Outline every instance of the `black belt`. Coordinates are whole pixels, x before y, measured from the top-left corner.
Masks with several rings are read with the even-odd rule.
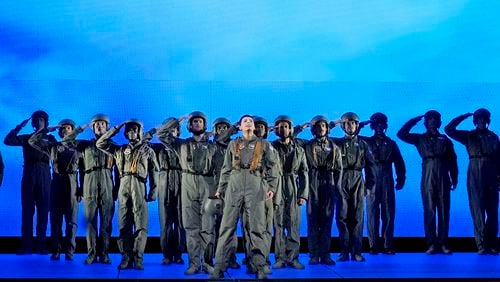
[[[316,167],[312,167],[311,169],[324,172],[325,171],[333,171],[333,169],[327,166],[320,166]]]
[[[254,171],[249,169],[251,168],[239,168],[245,170],[246,170],[251,174],[253,174],[257,176],[262,177],[263,173],[261,170],[256,170]]]
[[[183,171],[182,169],[178,168],[161,168],[160,171],[169,171],[173,170],[178,171]]]
[[[212,177],[215,175],[212,173],[204,173],[194,172],[186,170],[182,170],[183,174],[184,173],[195,175],[199,175],[208,177]]]
[[[141,182],[146,183],[146,178],[142,177],[136,173],[126,172],[124,172],[120,177],[122,178],[126,176],[133,176],[140,180]]]
[[[343,170],[347,170],[358,171],[362,171],[362,168],[348,167],[344,168],[343,169]]]
[[[84,173],[91,173],[89,172],[100,170],[105,169],[109,170],[111,168],[99,167],[93,167],[84,171],[86,172]]]

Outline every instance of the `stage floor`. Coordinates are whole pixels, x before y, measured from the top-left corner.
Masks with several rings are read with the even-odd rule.
[[[306,265],[305,270],[297,270],[289,268],[273,270],[272,274],[267,277],[271,280],[293,280],[370,279],[420,279],[471,280],[500,280],[500,256],[485,255],[481,256],[474,253],[455,253],[451,255],[427,255],[423,253],[399,253],[392,256],[383,254],[375,255],[364,254],[367,262],[359,263],[350,261],[339,263],[333,266],[318,265],[308,266],[308,254],[300,254],[300,261]],[[48,255],[26,255],[4,254],[0,255],[0,278],[5,279],[69,279],[73,280],[94,279],[128,279],[139,280],[160,279],[189,280],[208,280],[208,274],[199,274],[186,277],[183,273],[187,265],[160,265],[162,255],[157,253],[147,253],[144,258],[145,270],[116,270],[121,257],[120,254],[111,253],[112,265],[99,264],[83,265],[86,254],[77,253],[72,261],[65,261],[63,254],[60,261],[51,261]],[[236,270],[230,269],[225,275],[225,279],[234,280],[249,280],[254,279],[255,275],[246,274],[246,267]],[[243,255],[239,253],[238,258],[240,262]],[[336,258],[337,254],[332,254],[332,258]]]

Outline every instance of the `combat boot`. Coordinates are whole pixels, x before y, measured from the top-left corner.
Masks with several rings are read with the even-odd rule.
[[[437,251],[434,245],[431,245],[426,252],[426,254],[431,255],[436,254],[437,252]]]
[[[309,260],[308,264],[311,265],[316,265],[320,263],[320,261],[319,257],[313,256],[315,257],[311,257]]]
[[[190,265],[184,272],[185,275],[189,275],[198,274],[200,272],[200,268],[195,266],[196,265]]]
[[[111,264],[112,262],[108,254],[106,253],[100,256],[100,262],[104,264]]]
[[[65,260],[68,261],[73,261],[74,257],[74,256],[72,252],[69,252],[65,253]]]
[[[336,264],[334,260],[328,255],[329,256],[325,256],[321,258],[321,263],[325,265],[334,265]]]
[[[339,254],[337,258],[337,261],[342,262],[348,261],[349,259],[349,254],[345,252],[343,252]]]
[[[224,275],[222,271],[218,269],[214,269],[214,271],[210,274],[209,279],[220,279],[224,278]]]
[[[177,257],[174,257],[173,263],[174,262],[176,264],[183,264],[185,263],[181,256]]]
[[[275,261],[277,262],[273,264],[272,267],[274,269],[278,269],[285,268],[286,266],[285,262],[281,260],[277,260],[279,261]]]
[[[92,264],[96,262],[96,258],[94,254],[92,253],[90,253],[84,261],[84,264]]]
[[[136,256],[134,260],[134,265],[135,263],[134,268],[137,270],[144,270],[143,259],[143,257],[140,257]]]
[[[60,258],[60,254],[61,253],[58,252],[54,253],[51,255],[50,260],[59,260]]]
[[[288,263],[288,266],[291,267],[295,269],[303,269],[306,267],[296,259]]]
[[[259,270],[258,272],[257,270],[256,279],[259,280],[267,279],[267,275],[263,270]]]
[[[441,248],[442,253],[446,255],[451,255],[452,253],[452,252],[446,245],[442,245]]]
[[[128,269],[130,264],[129,256],[124,254],[123,256],[122,254],[122,258],[120,264],[118,265],[118,269],[121,270]]]
[[[354,253],[356,254],[352,254],[351,259],[353,261],[360,262],[364,262],[365,260],[365,258],[359,253]]]

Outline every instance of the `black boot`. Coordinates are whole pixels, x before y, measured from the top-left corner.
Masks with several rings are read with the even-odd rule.
[[[101,255],[100,258],[100,262],[104,264],[111,264],[112,262],[108,254],[106,253],[105,253]]]
[[[56,252],[52,254],[50,258],[50,260],[60,260],[60,253],[58,252]]]
[[[118,265],[118,269],[121,270],[128,269],[130,265],[130,263],[131,263],[128,255],[124,254],[123,253],[122,258],[120,264]]]
[[[133,267],[137,270],[144,270],[143,259],[143,257],[136,256],[134,260],[135,266]]]
[[[84,261],[84,264],[92,264],[96,262],[96,257],[94,253],[89,253],[87,257]]]

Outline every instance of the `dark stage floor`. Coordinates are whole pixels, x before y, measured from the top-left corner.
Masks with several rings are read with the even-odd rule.
[[[365,254],[366,262],[362,263],[352,262],[343,262],[333,266],[318,265],[308,266],[308,254],[301,254],[300,260],[307,265],[305,270],[297,270],[289,268],[274,270],[269,276],[269,280],[331,280],[343,279],[347,280],[370,279],[406,279],[419,280],[423,279],[438,280],[467,280],[471,281],[482,280],[500,280],[500,256],[486,255],[482,256],[470,252],[466,253],[455,253],[451,255],[427,255],[423,253],[399,253],[393,256],[380,254],[376,255]],[[208,274],[200,274],[186,277],[183,273],[187,265],[172,265],[164,266],[160,264],[162,257],[159,253],[146,253],[144,260],[145,270],[126,270],[118,271],[117,266],[122,256],[114,252],[111,256],[113,263],[109,265],[100,264],[86,265],[82,264],[87,254],[77,253],[73,261],[65,261],[62,255],[60,261],[50,261],[49,255],[28,255],[0,254],[0,278],[5,279],[69,279],[73,280],[94,279],[122,279],[145,280],[153,279],[194,280],[208,280]],[[246,274],[246,267],[236,270],[229,270],[225,275],[225,279],[232,280],[246,280],[255,279],[254,275]],[[240,262],[243,254],[238,254]],[[331,254],[334,258],[338,254]],[[184,259],[188,261],[185,254]]]

